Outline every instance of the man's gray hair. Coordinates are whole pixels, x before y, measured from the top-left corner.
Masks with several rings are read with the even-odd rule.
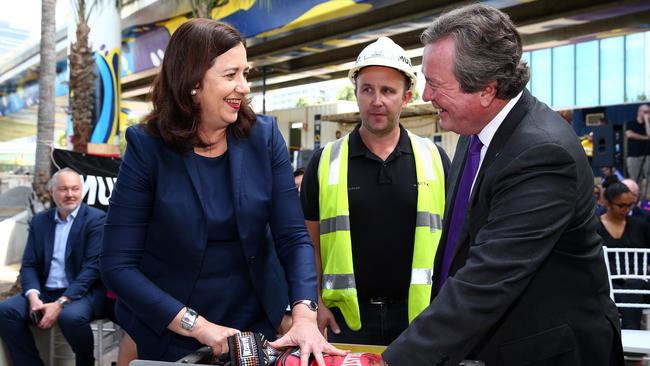
[[[497,90],[496,97],[502,99],[509,99],[514,97],[523,90],[529,79],[530,75],[529,69],[525,62],[521,60],[522,50],[521,37],[508,16],[496,8],[480,4],[473,4],[443,14],[434,21],[420,36],[421,42],[425,45],[450,37],[455,40],[454,65],[454,74],[460,85],[463,92],[470,93],[482,90],[494,79],[497,83]]]
[[[56,186],[56,182],[59,175],[66,173],[73,173],[79,176],[80,184],[82,191],[83,189],[83,180],[80,174],[74,170],[70,168],[66,167],[59,170],[53,174],[48,183],[48,188],[51,192]]]

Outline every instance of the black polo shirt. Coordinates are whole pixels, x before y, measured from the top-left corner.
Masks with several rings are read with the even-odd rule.
[[[650,155],[650,142],[646,140],[639,140],[630,138],[628,141],[628,145],[627,156],[632,157],[640,157],[646,155]],[[644,122],[639,124],[637,120],[633,120],[626,123],[626,130],[632,131],[642,135],[646,135],[646,130]]]
[[[395,300],[407,300],[412,263],[417,203],[417,185],[414,155],[406,130],[400,125],[400,136],[397,146],[384,162],[366,147],[358,132],[360,125],[357,125],[349,137],[348,178],[348,190],[353,261],[358,295],[360,300],[367,300],[373,297],[384,297]],[[319,198],[318,165],[322,153],[321,149],[314,153],[307,167],[301,186],[301,201],[306,220],[319,221]],[[449,159],[443,149],[437,147],[442,158],[445,177],[450,164]]]

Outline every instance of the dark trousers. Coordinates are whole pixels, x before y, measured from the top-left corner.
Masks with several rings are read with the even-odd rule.
[[[40,358],[30,328],[29,301],[21,294],[0,302],[0,334],[8,350],[14,365],[19,366],[44,365]],[[90,324],[93,318],[93,308],[89,297],[83,297],[66,305],[61,312],[57,323],[67,341],[73,349],[77,366],[94,365],[93,344],[93,336]],[[63,291],[42,291],[40,297],[44,303],[49,303],[60,297]]]
[[[337,307],[331,309],[342,332],[337,335],[328,329],[328,341],[338,343],[364,344],[375,345],[388,345],[402,333],[408,326],[408,306],[406,300],[394,301],[378,298],[372,300],[360,301],[361,323],[361,329],[358,331],[351,330],[347,325],[341,313]]]

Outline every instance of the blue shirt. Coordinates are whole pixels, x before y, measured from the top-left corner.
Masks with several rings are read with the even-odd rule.
[[[79,206],[64,219],[61,219],[57,210],[54,216],[55,224],[56,222],[55,233],[53,251],[49,274],[45,283],[45,287],[55,289],[67,288],[69,285],[65,270],[65,257],[67,244],[69,233],[79,209]]]

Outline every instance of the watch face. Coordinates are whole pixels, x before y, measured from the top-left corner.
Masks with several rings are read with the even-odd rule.
[[[198,315],[197,312],[192,309],[188,308],[184,314],[181,319],[181,327],[184,329],[189,331],[192,330],[197,320]]]
[[[317,311],[318,307],[317,303],[313,301],[310,301],[309,304],[309,308],[313,311]]]

